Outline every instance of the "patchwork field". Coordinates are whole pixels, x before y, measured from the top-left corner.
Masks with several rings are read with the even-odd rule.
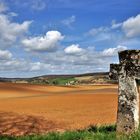
[[[86,127],[90,125],[94,125],[113,124],[116,122],[117,102],[117,85],[105,85],[83,86],[44,86],[38,85],[20,84],[4,83],[0,83],[0,134],[20,135],[34,133],[42,133],[55,130],[56,131],[62,131],[70,129],[81,129]]]

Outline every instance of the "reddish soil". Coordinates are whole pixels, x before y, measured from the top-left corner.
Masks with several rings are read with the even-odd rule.
[[[37,133],[45,133],[51,131],[61,131],[75,129],[82,129],[90,125],[94,125],[113,124],[116,122],[117,104],[117,85],[110,85],[78,86],[71,86],[67,87],[63,86],[44,86],[38,85],[20,84],[4,83],[0,83],[0,134],[13,135],[21,135]]]

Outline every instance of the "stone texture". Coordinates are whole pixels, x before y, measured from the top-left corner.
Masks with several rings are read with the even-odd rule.
[[[109,75],[110,79],[114,80],[118,80],[118,76],[119,66],[118,64],[110,64],[110,71]]]
[[[110,67],[110,72],[109,74],[110,78],[114,79],[118,79],[119,85],[118,108],[117,117],[117,132],[119,133],[123,133],[128,134],[132,133],[138,129],[139,125],[139,96],[137,84],[136,80],[139,79],[140,79],[140,50],[125,50],[127,51],[123,51],[119,52],[119,58],[120,64],[111,64]]]

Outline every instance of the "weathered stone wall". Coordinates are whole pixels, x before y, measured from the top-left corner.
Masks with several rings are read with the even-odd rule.
[[[110,64],[110,70],[109,75],[110,79],[114,80],[118,80],[118,67],[119,69],[118,64]]]
[[[124,133],[128,134],[133,132],[137,130],[139,125],[139,97],[138,90],[137,86],[136,79],[140,79],[140,50],[127,50],[125,51],[119,52],[119,58],[120,64],[111,65],[110,72],[110,77],[113,78],[117,76],[118,76],[119,86],[118,106],[117,121],[117,131],[120,133]]]

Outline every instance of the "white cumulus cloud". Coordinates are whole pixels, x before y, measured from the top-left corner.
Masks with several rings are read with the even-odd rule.
[[[127,37],[133,37],[140,36],[140,14],[135,17],[131,17],[125,21],[123,23],[122,28],[124,31]]]
[[[75,55],[80,54],[85,51],[83,50],[85,49],[80,48],[79,44],[73,44],[64,49],[64,52],[67,54],[74,54]]]
[[[6,50],[0,50],[0,60],[7,60],[13,57],[12,56],[12,55],[10,51]]]
[[[117,47],[105,49],[102,53],[104,56],[112,56],[116,55],[119,51],[126,50],[128,48],[126,46],[118,45]]]
[[[0,48],[4,48],[11,45],[12,43],[16,41],[17,37],[18,38],[28,31],[28,29],[31,23],[31,21],[25,21],[22,23],[11,22],[8,16],[3,14],[0,14]]]
[[[59,31],[48,31],[45,36],[30,37],[32,38],[22,40],[22,44],[25,46],[27,51],[53,51],[58,45],[59,41],[60,41],[64,38]]]

